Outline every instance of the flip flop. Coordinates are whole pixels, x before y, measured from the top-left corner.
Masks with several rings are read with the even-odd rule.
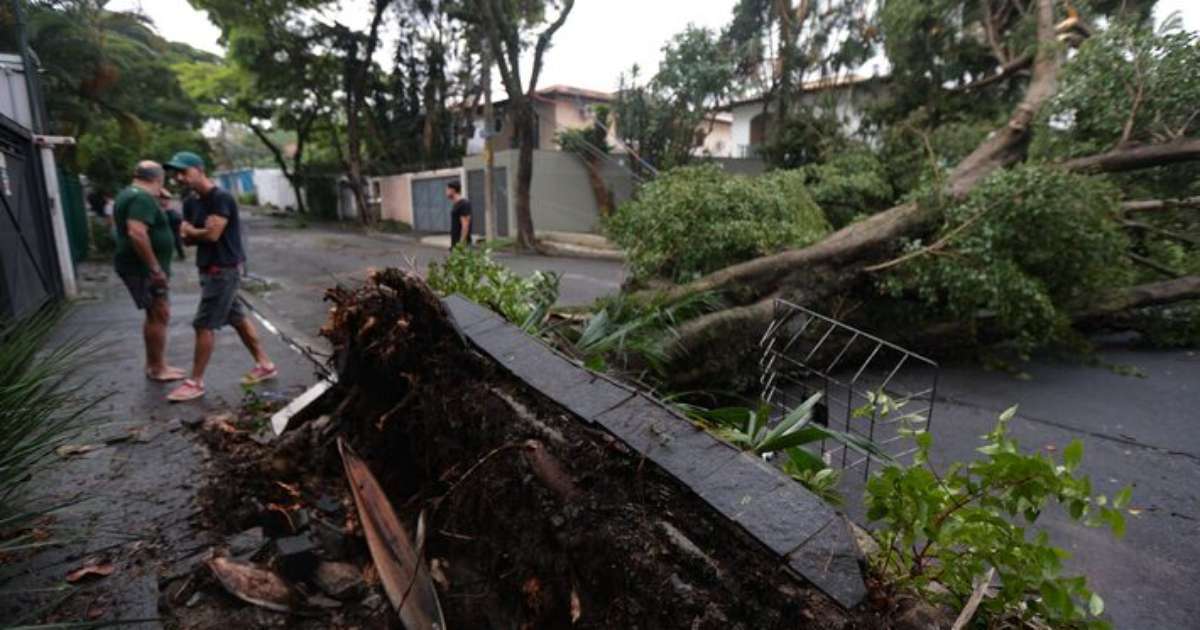
[[[185,371],[179,368],[168,367],[164,374],[156,376],[148,369],[145,372],[147,379],[156,382],[164,383],[177,381],[186,378],[187,374]]]
[[[182,384],[167,395],[167,400],[171,402],[184,402],[197,399],[205,395],[206,391],[203,385],[192,379],[186,379]]]
[[[244,385],[253,385],[258,383],[276,378],[278,374],[278,370],[276,366],[272,365],[268,367],[260,366],[256,365],[251,371],[244,375],[240,382]]]

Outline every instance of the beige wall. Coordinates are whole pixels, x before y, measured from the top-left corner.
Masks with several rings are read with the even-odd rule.
[[[415,180],[456,175],[462,178],[463,168],[448,168],[429,171],[371,178],[370,179],[379,183],[380,192],[381,218],[385,220],[390,220],[403,222],[409,225],[413,225],[412,191],[412,182]]]

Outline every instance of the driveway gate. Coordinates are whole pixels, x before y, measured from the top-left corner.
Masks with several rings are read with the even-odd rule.
[[[62,293],[62,284],[58,269],[49,208],[39,156],[30,133],[8,118],[0,115],[0,319],[26,316]]]
[[[413,219],[413,229],[419,232],[449,232],[451,203],[445,196],[446,187],[449,182],[460,181],[459,176],[438,177],[411,180]]]

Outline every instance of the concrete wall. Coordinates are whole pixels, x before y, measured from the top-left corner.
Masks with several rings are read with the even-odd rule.
[[[531,186],[531,212],[535,230],[592,233],[598,233],[600,228],[600,216],[585,167],[575,155],[563,152],[538,150],[534,152],[533,179]],[[507,167],[509,222],[510,230],[515,234],[517,224],[515,215],[516,201],[518,150],[496,151],[494,163],[496,167]],[[620,166],[611,163],[604,166],[602,173],[618,204],[632,196],[633,183],[631,175]],[[482,156],[470,156],[464,159],[464,169],[468,171],[483,167]]]

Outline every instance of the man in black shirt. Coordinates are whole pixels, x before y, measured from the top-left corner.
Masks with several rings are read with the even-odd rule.
[[[215,331],[228,323],[234,328],[255,361],[255,367],[242,378],[242,384],[251,385],[277,377],[277,369],[263,349],[253,323],[246,315],[238,298],[241,266],[245,261],[238,206],[230,193],[219,188],[205,173],[203,160],[195,153],[178,152],[165,166],[175,171],[178,181],[195,192],[185,207],[186,220],[181,224],[180,233],[185,240],[197,245],[196,260],[202,287],[201,301],[193,323],[196,339],[192,376],[167,396],[169,401],[180,402],[196,399],[205,394],[204,375],[215,345]]]
[[[470,232],[471,228],[472,207],[469,200],[463,197],[461,193],[461,183],[457,181],[452,181],[447,184],[446,191],[447,198],[452,202],[450,235],[451,239],[451,250],[460,242],[468,246],[471,244]]]

